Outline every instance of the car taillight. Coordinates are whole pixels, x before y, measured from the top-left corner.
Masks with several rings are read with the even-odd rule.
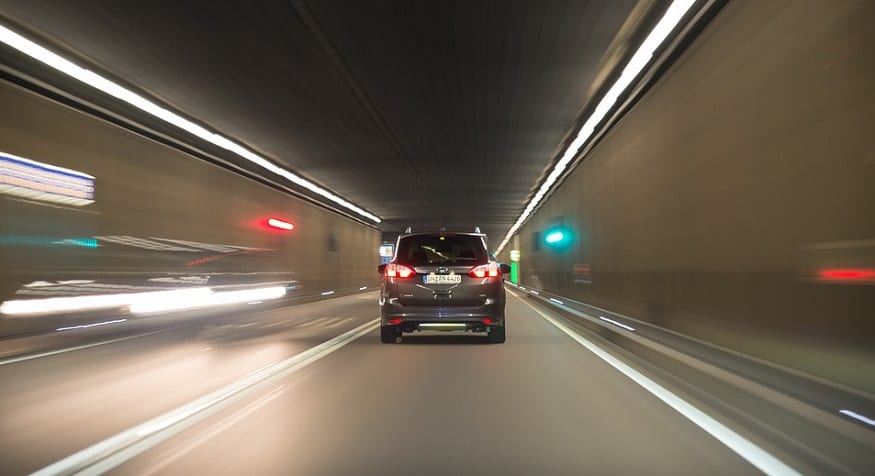
[[[494,262],[490,262],[490,263],[474,267],[470,270],[468,274],[472,277],[476,278],[497,277],[500,275],[498,264]]]
[[[385,269],[385,273],[387,277],[407,279],[415,275],[416,273],[414,269],[404,265],[392,263],[388,263]]]

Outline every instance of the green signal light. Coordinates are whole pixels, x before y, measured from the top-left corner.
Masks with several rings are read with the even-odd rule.
[[[575,235],[569,228],[562,226],[549,229],[545,231],[543,241],[548,247],[556,251],[563,251],[569,248],[575,240]]]
[[[545,240],[547,244],[552,244],[560,242],[565,238],[565,234],[561,231],[555,231],[546,235]]]

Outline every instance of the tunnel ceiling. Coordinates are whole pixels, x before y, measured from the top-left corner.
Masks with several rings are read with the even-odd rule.
[[[560,151],[566,135],[640,31],[644,14],[662,8],[665,2],[621,0],[551,2],[473,1],[231,1],[1,0],[0,11],[8,19],[92,61],[97,68],[118,76],[192,117],[241,142],[384,218],[384,231],[414,228],[482,226],[496,244],[517,217],[541,176]]]

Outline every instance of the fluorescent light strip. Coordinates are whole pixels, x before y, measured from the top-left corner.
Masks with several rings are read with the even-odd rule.
[[[266,170],[283,177],[295,184],[376,223],[380,223],[382,219],[325,189],[279,166],[225,137],[209,130],[125,88],[94,72],[79,66],[5,27],[0,24],[0,41],[28,56],[69,76],[133,106],[212,144],[234,153]]]
[[[653,29],[624,68],[620,76],[600,101],[593,112],[578,131],[576,136],[528,204],[517,220],[511,227],[503,240],[496,249],[496,253],[500,253],[510,240],[557,181],[583,145],[587,142],[595,131],[595,126],[602,121],[622,94],[642,71],[649,62],[656,50],[676,27],[695,2],[695,0],[675,0],[670,6],[662,18]]]

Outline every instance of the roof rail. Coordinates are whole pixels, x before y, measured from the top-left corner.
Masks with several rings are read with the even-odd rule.
[[[404,233],[407,234],[412,233],[412,228],[413,227],[409,226],[405,229]]]

